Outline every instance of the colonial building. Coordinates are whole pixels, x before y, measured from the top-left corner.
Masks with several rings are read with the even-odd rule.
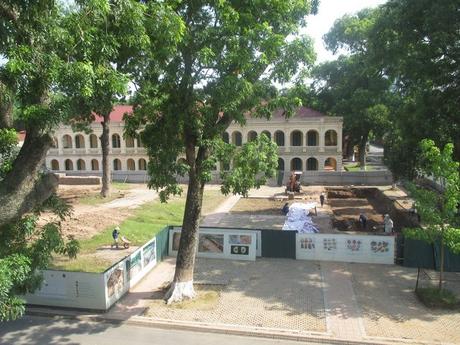
[[[307,174],[324,171],[342,171],[342,125],[343,121],[341,117],[330,117],[308,108],[300,107],[292,118],[285,119],[281,111],[276,112],[270,121],[263,119],[248,118],[247,122],[244,127],[233,123],[224,134],[224,140],[239,146],[263,133],[276,142],[279,148],[279,170],[288,172],[292,170],[303,171]],[[101,118],[97,118],[91,125],[92,133],[88,134],[80,132],[75,134],[70,126],[60,126],[55,133],[55,146],[50,149],[46,158],[46,165],[49,170],[76,175],[96,175],[101,174],[101,163],[102,155],[99,137],[102,133]],[[113,178],[132,181],[146,181],[147,153],[139,139],[123,138],[123,115],[132,111],[131,106],[120,105],[115,107],[110,117],[110,158]],[[217,166],[216,178],[220,169]]]

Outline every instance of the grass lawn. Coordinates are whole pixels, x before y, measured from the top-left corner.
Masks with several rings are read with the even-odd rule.
[[[78,199],[78,203],[80,204],[87,205],[98,205],[100,204],[109,202],[119,198],[123,198],[126,193],[118,190],[112,190],[110,196],[106,198],[103,198],[98,192],[95,194],[82,197]]]
[[[162,203],[158,200],[143,205],[136,210],[133,215],[124,220],[120,225],[121,235],[127,237],[133,246],[141,246],[149,240],[167,225],[181,225],[185,206],[185,202],[186,192],[181,197],[175,198],[166,203]],[[114,261],[109,258],[98,255],[97,249],[109,245],[113,242],[112,235],[113,226],[104,230],[104,231],[88,239],[80,240],[81,250],[76,260],[72,260],[65,257],[56,256],[50,268],[54,269],[75,271],[94,272],[102,272],[111,265]],[[203,206],[203,213],[209,213],[227,198],[217,190],[206,190],[204,195]]]
[[[347,171],[361,171],[359,163],[355,164],[345,165],[344,168]],[[371,166],[366,165],[365,170],[366,171],[372,171],[375,169]]]

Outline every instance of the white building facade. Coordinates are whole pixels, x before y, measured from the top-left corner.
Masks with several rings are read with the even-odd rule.
[[[309,108],[301,107],[292,118],[287,119],[279,112],[275,113],[270,121],[264,119],[248,118],[245,127],[235,124],[230,125],[224,135],[224,140],[237,146],[241,145],[264,133],[277,143],[279,158],[279,171],[288,174],[291,170],[304,171],[306,179],[311,174],[335,171],[339,173],[342,169],[342,131],[343,119],[339,117],[332,117],[326,116]],[[101,175],[102,150],[99,138],[102,133],[102,127],[98,118],[90,125],[92,132],[88,134],[81,132],[75,133],[70,126],[61,125],[55,133],[55,146],[49,150],[46,159],[46,167],[50,170],[71,175]],[[138,139],[128,138],[123,138],[123,114],[131,112],[131,106],[121,105],[116,107],[111,115],[110,130],[110,150],[109,157],[113,180],[123,180],[133,182],[142,182],[147,180],[147,166],[148,158],[146,150]],[[218,180],[220,167],[216,166],[215,180]]]

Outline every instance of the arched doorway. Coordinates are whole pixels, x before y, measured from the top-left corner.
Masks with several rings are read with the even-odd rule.
[[[284,173],[285,167],[285,163],[283,159],[282,158],[278,158],[278,166],[277,170],[279,171],[283,171]]]
[[[307,132],[307,146],[318,146],[319,144],[319,133],[315,130],[311,130]]]
[[[324,170],[327,171],[337,171],[337,162],[335,158],[331,157],[330,157],[326,159],[324,165]]]
[[[146,160],[142,158],[140,160],[139,158],[138,165],[138,169],[141,170],[147,170]]]
[[[279,146],[285,146],[285,137],[284,132],[278,130],[274,133],[275,143]]]
[[[66,159],[68,160],[65,160],[65,169],[66,171],[70,171],[73,170],[73,163],[70,159]]]
[[[79,134],[75,136],[75,147],[78,148],[85,148],[85,143],[83,135]]]
[[[327,130],[325,134],[325,146],[337,146],[337,132],[334,130]]]
[[[120,148],[121,146],[121,140],[119,135],[117,134],[113,134],[112,137],[112,148]]]
[[[242,136],[241,132],[237,131],[236,131],[232,133],[232,144],[234,144],[236,146],[242,146]]]
[[[291,146],[302,146],[303,144],[302,136],[302,132],[296,130],[291,133]]]
[[[62,139],[63,144],[63,148],[65,149],[70,148],[72,148],[72,139],[70,135],[64,135]]]
[[[299,158],[293,158],[291,161],[291,171],[302,171],[302,160]]]
[[[91,169],[94,171],[98,171],[99,169],[99,164],[98,160],[94,159],[91,162]]]
[[[51,170],[58,171],[59,169],[59,162],[57,160],[53,159],[51,162]]]
[[[98,139],[96,135],[95,134],[91,134],[90,137],[90,148],[97,148],[98,146]]]
[[[135,169],[135,161],[132,159],[128,159],[127,162],[127,170],[134,171]]]
[[[77,170],[86,170],[86,165],[84,160],[82,159],[78,159],[77,162]]]
[[[309,171],[313,171],[318,170],[318,160],[315,158],[311,157],[307,159],[306,166],[306,170]]]
[[[121,170],[121,161],[118,159],[114,159],[113,162],[113,170],[117,171],[120,170]]]

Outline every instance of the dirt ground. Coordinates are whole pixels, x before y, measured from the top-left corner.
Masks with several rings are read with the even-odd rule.
[[[101,186],[87,186],[61,185],[58,189],[58,195],[69,203],[73,209],[72,216],[61,223],[62,227],[62,232],[65,237],[70,235],[78,239],[89,238],[110,226],[115,226],[132,214],[133,209],[126,207],[116,207],[115,203],[119,200],[129,197],[134,199],[134,205],[137,198],[140,201],[154,200],[156,197],[156,192],[148,190],[147,186],[143,184],[128,184],[122,189],[112,188],[111,193],[117,196],[114,200],[106,203],[102,203],[94,205],[87,205],[80,202],[82,198],[94,196],[98,195]],[[54,217],[46,213],[43,217],[43,221],[48,221]]]
[[[327,188],[328,203],[331,207],[333,214],[333,222],[334,226],[341,231],[372,232],[383,232],[383,215],[376,211],[373,205],[373,201],[370,197],[366,197],[365,193],[361,193],[359,189],[355,190],[352,190],[344,188]],[[363,229],[358,221],[360,214],[364,214],[368,218],[366,229]]]

